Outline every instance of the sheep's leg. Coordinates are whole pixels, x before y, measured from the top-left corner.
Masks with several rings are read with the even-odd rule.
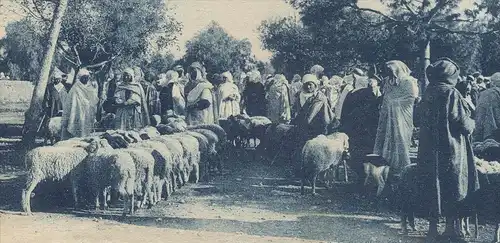
[[[125,216],[126,216],[128,212],[132,212],[134,207],[133,203],[132,205],[131,203],[131,199],[130,201],[129,195],[124,195],[124,200],[123,211],[122,215]]]
[[[194,172],[195,179],[194,183],[198,183],[200,178],[200,170],[199,163],[195,163],[194,166],[193,172]]]
[[[410,227],[413,232],[416,232],[415,219],[415,215],[413,210],[411,210],[408,215],[408,219]]]
[[[312,194],[313,196],[316,195],[316,182],[318,175],[316,172],[312,177]]]
[[[376,177],[375,175],[375,179],[377,184],[377,192],[376,196],[379,197],[382,193],[385,186],[385,181],[383,177],[382,179],[382,172],[381,170],[379,174],[378,172]]]
[[[105,187],[103,191],[102,190],[103,194],[103,200],[102,198],[103,202],[103,210],[107,210],[109,209],[108,202],[108,196],[110,189],[109,187]]]
[[[30,176],[27,181],[25,189],[23,189],[22,194],[22,205],[23,211],[29,214],[31,214],[31,203],[30,205],[31,198],[31,194],[36,187],[40,180],[33,178]]]
[[[497,223],[496,229],[495,230],[493,243],[500,243],[500,223]]]
[[[348,176],[347,165],[347,161],[345,160],[343,160],[344,177],[345,182],[348,182]]]
[[[129,195],[131,203],[129,204],[131,205],[130,209],[130,213],[132,216],[135,212],[135,194],[133,193],[130,195]]]
[[[72,193],[72,194],[74,201],[74,208],[77,209],[79,208],[78,197],[78,178],[73,177],[70,181],[71,181]]]
[[[407,212],[403,210],[401,213],[401,220],[400,225],[401,223],[401,228],[402,234],[406,235],[407,233],[408,235],[408,231],[407,224],[408,214]]]
[[[304,195],[305,193],[305,188],[304,190],[305,185],[305,181],[306,179],[304,175],[301,179],[301,195]]]
[[[427,235],[428,240],[431,242],[435,242],[435,240],[438,235],[438,218],[431,217],[429,220],[429,227]]]
[[[478,219],[478,215],[476,211],[474,214],[474,223],[475,231],[474,238],[477,239],[478,239],[479,235],[479,230]]]
[[[462,220],[465,222],[463,222],[464,224],[465,236],[471,236],[470,227],[470,217],[466,217]]]
[[[100,194],[99,192],[95,193],[94,192],[95,200],[95,210],[99,210],[100,204],[99,200]]]

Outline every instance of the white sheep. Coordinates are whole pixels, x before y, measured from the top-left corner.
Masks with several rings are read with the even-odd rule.
[[[207,139],[209,147],[209,154],[207,166],[209,170],[215,166],[219,170],[217,171],[222,172],[222,161],[220,157],[219,158],[220,145],[220,141],[218,138],[217,134],[211,131],[212,130],[202,129],[193,129],[192,132],[195,132],[202,135]]]
[[[133,144],[131,144],[130,148],[141,148],[151,153],[155,160],[154,173],[153,193],[155,203],[161,199],[162,191],[165,185],[168,198],[173,190],[172,185],[172,181],[174,177],[173,172],[174,163],[173,160],[174,159],[172,154],[166,145],[160,142],[148,140]]]
[[[142,196],[142,200],[140,203],[140,207],[146,203],[149,199],[149,208],[155,203],[154,198],[152,193],[153,181],[153,176],[155,164],[155,159],[150,151],[143,148],[127,148],[125,149],[120,149],[117,151],[122,151],[128,153],[132,158],[134,162],[136,168],[135,185],[135,193]]]
[[[164,136],[160,136],[158,137],[154,137],[149,141],[157,141],[165,144],[172,154],[174,165],[173,170],[174,174],[174,178],[172,180],[172,186],[174,191],[181,186],[185,184],[185,180],[186,176],[184,174],[184,167],[188,160],[184,156],[184,150],[181,143],[175,139]]]
[[[62,127],[62,122],[61,124],[62,118],[60,117],[54,117],[50,118],[47,127],[46,141],[46,145],[50,139],[50,143],[53,144],[56,142],[60,141],[61,137]]]
[[[124,216],[127,212],[134,213],[134,195],[136,176],[136,165],[130,153],[121,150],[117,150],[107,147],[103,147],[104,142],[100,143],[93,141],[87,150],[89,151],[89,155],[85,161],[86,163],[89,184],[93,194],[95,197],[95,203],[96,209],[99,208],[99,198],[102,194],[104,208],[107,208],[107,204],[106,200],[109,187],[117,191],[125,200],[123,211]]]
[[[200,176],[200,166],[199,168],[200,160],[200,146],[198,140],[194,137],[186,133],[181,133],[168,136],[174,138],[180,142],[184,149],[186,156],[188,160],[187,166],[185,168],[187,176],[188,182],[193,172],[194,176],[193,182],[198,183]]]
[[[25,187],[22,192],[22,208],[24,212],[31,213],[31,207],[30,202],[31,194],[38,184],[43,181],[48,180],[60,181],[69,176],[72,185],[72,189],[75,207],[78,207],[78,182],[81,176],[82,168],[82,163],[88,154],[86,150],[86,143],[76,140],[71,140],[71,141],[54,146],[50,146],[40,147],[33,149],[26,154],[25,161],[26,168],[28,168],[27,181]]]
[[[334,133],[328,136],[320,135],[306,142],[302,150],[302,167],[301,194],[304,194],[304,185],[306,180],[309,179],[312,184],[312,194],[315,195],[316,184],[316,180],[319,174],[333,167],[338,165],[345,159],[348,154],[349,144],[348,140],[349,140],[348,136],[344,133]]]
[[[215,147],[215,146],[212,148],[209,143],[208,139],[203,135],[199,133],[191,131],[186,131],[185,133],[197,139],[198,140],[200,155],[200,163],[199,167],[203,169],[200,169],[200,177],[205,179],[207,180],[209,179],[204,177],[208,176],[209,170],[208,165],[210,156],[216,154]],[[213,149],[212,151],[209,149]]]

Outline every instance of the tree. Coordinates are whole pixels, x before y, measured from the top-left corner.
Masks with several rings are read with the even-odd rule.
[[[379,0],[388,8],[389,12],[384,12],[369,8],[363,8],[358,5],[356,0],[340,0],[335,3],[334,13],[339,12],[348,11],[354,13],[366,24],[375,29],[404,29],[416,38],[415,42],[417,45],[421,63],[421,74],[430,63],[431,53],[431,43],[444,34],[455,34],[475,36],[490,33],[496,32],[500,26],[498,25],[499,1],[489,0],[477,1],[472,8],[461,10],[459,7],[461,0]],[[321,16],[309,14],[315,12],[318,5],[325,5],[326,0],[290,0],[290,3],[301,10],[302,19],[305,23],[314,24],[315,20],[324,21]],[[421,87],[423,91],[428,81],[424,74],[421,79]],[[334,15],[329,11],[323,10],[325,13]]]
[[[252,45],[248,39],[238,40],[231,36],[216,22],[213,22],[186,43],[186,53],[182,61],[188,65],[193,62],[198,61],[204,63],[205,67],[210,74],[221,73],[226,71],[239,72],[244,69],[247,64],[252,61],[251,49]]]
[[[181,26],[171,15],[164,0],[139,0],[117,1],[85,0],[71,0],[68,7],[68,12],[64,18],[60,36],[57,44],[58,50],[57,58],[62,60],[58,63],[67,63],[76,70],[83,67],[98,69],[112,61],[116,64],[120,61],[126,61],[149,58],[156,53],[167,53],[170,45],[174,44]],[[11,23],[12,27],[7,29],[8,46],[19,45],[21,40],[34,36],[33,42],[43,41],[43,35],[38,35],[32,30],[40,30],[41,34],[49,26],[51,17],[52,1],[32,0],[17,0],[26,9],[27,17],[19,21],[26,26],[24,30],[15,27],[20,22]],[[20,52],[31,53],[41,53],[37,46],[29,46],[20,50]],[[20,61],[14,62],[24,70],[25,65]],[[10,38],[12,37],[20,36],[23,38]],[[34,64],[32,68],[38,68]]]
[[[40,72],[39,79],[34,89],[30,106],[25,115],[25,124],[23,130],[23,141],[27,149],[31,148],[35,142],[35,137],[40,119],[43,115],[44,108],[43,110],[42,104],[50,72],[51,66],[57,43],[64,15],[67,7],[68,1],[66,0],[60,0],[54,12],[52,23],[50,29],[50,33],[46,50],[43,60],[43,63]]]

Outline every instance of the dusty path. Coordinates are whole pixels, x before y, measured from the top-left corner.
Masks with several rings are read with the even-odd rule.
[[[419,220],[419,232],[411,236],[399,236],[398,231],[399,222],[395,214],[385,211],[376,212],[368,209],[366,200],[360,200],[346,185],[337,185],[335,189],[327,190],[320,188],[318,197],[301,196],[299,192],[299,183],[284,178],[285,172],[280,166],[271,167],[257,162],[239,161],[227,166],[228,171],[224,175],[215,177],[211,182],[185,186],[167,201],[162,202],[151,209],[139,210],[136,215],[124,218],[119,215],[118,207],[110,212],[73,211],[70,209],[49,207],[43,211],[57,213],[36,213],[31,217],[18,215],[18,196],[24,178],[14,173],[3,173],[0,177],[1,188],[0,205],[5,211],[0,214],[0,243],[21,242],[191,242],[381,242],[385,243],[400,242],[418,243],[423,241],[423,232],[425,228],[425,221]],[[491,242],[492,227],[481,227],[481,240],[475,242]]]

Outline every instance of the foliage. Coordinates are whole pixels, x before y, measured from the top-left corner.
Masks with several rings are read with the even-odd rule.
[[[498,29],[498,17],[500,2],[493,0],[478,0],[471,9],[459,9],[460,0],[379,0],[388,10],[384,11],[360,7],[357,0],[289,0],[288,2],[300,11],[300,21],[290,18],[277,19],[264,21],[259,29],[263,46],[273,52],[272,62],[278,69],[287,72],[306,72],[311,65],[317,63],[327,67],[327,73],[336,74],[347,72],[354,66],[364,67],[375,63],[379,64],[392,59],[397,59],[406,62],[412,70],[420,70],[427,43],[431,43],[431,59],[447,56],[455,60],[463,67],[464,72],[481,70],[482,50],[484,43],[479,36]]]
[[[197,61],[203,63],[209,74],[221,73],[227,71],[234,73],[244,70],[248,63],[253,62],[251,51],[252,45],[248,39],[238,40],[231,36],[216,22],[213,22],[186,43],[186,53],[183,59],[183,63],[189,65],[193,62]]]
[[[171,15],[163,0],[132,0],[122,1],[82,0],[72,0],[69,4],[63,23],[58,43],[58,64],[69,63],[74,67],[98,68],[113,60],[116,66],[122,61],[127,62],[152,56],[152,53],[166,53],[169,46],[175,42],[181,26]],[[50,25],[52,4],[50,1],[36,0],[31,4],[26,0],[19,0],[30,14],[22,20],[10,24],[10,28],[7,28],[6,38],[11,40],[7,44],[9,52],[19,45],[18,53],[11,55],[20,57],[16,60],[11,61],[27,73],[37,75],[41,57],[33,58],[34,53],[43,53],[43,46],[37,43],[44,43],[46,31]],[[26,63],[30,61],[34,63]]]

